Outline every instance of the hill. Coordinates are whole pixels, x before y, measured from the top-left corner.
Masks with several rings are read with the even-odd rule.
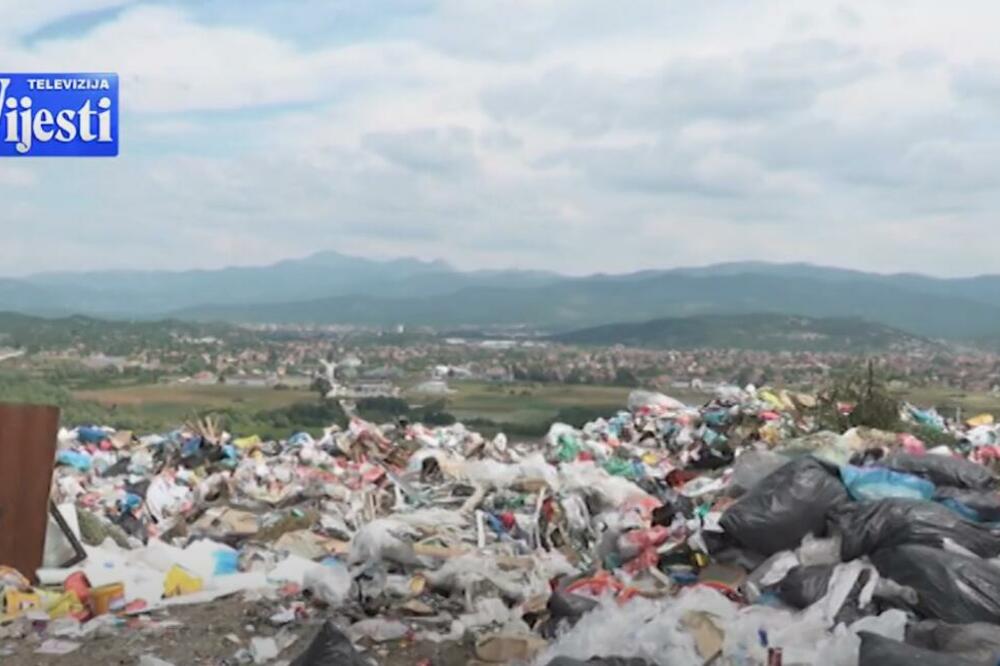
[[[542,271],[459,271],[442,262],[407,258],[379,261],[324,251],[311,256],[262,266],[190,271],[108,271],[45,273],[27,277],[0,279],[0,309],[50,316],[74,314],[131,319],[179,318],[204,321],[392,325],[400,323],[446,328],[457,326],[524,325],[555,333],[614,322],[641,322],[656,318],[771,312],[817,318],[860,318],[927,337],[960,340],[994,339],[1000,336],[1000,275],[963,278],[942,278],[913,274],[883,274],[805,264],[729,263],[703,267],[640,271],[622,275],[565,276]]]
[[[856,318],[815,318],[768,314],[712,315],[677,318],[666,318],[637,323],[612,324],[578,330],[552,336],[553,340],[568,344],[608,346],[618,344],[639,347],[680,349],[706,347],[737,349],[807,351],[870,351],[930,345],[928,341],[890,327]]]
[[[956,296],[910,290],[874,277],[837,280],[749,273],[726,275],[690,275],[673,271],[620,276],[601,276],[566,279],[531,287],[476,286],[463,288],[449,294],[404,298],[356,295],[276,304],[230,305],[199,307],[173,313],[176,317],[233,321],[390,324],[399,323],[445,327],[464,325],[526,324],[556,332],[614,322],[642,322],[653,318],[716,314],[746,314],[766,312],[813,317],[858,317],[927,337],[965,339],[990,335],[1000,331],[1000,306]]]
[[[250,333],[224,324],[183,322],[170,320],[129,322],[105,320],[79,315],[55,318],[45,318],[8,312],[0,312],[0,346],[33,351],[43,349],[61,349],[76,346],[89,351],[98,350],[111,355],[128,355],[154,346],[160,348],[178,346],[181,338],[196,339],[208,337],[225,337],[230,340],[250,338]]]

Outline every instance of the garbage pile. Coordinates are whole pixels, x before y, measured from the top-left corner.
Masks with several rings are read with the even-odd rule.
[[[91,637],[120,631],[126,619],[154,618],[161,609],[227,598],[270,607],[273,626],[316,625],[315,639],[298,647],[285,629],[235,651],[227,663],[362,664],[377,662],[365,654],[373,645],[401,640],[466,643],[477,662],[552,665],[611,664],[997,664],[1000,654],[1000,503],[994,469],[1000,429],[987,415],[958,424],[906,404],[902,419],[939,432],[950,444],[930,447],[912,434],[854,428],[842,434],[816,430],[814,396],[723,386],[709,403],[695,408],[658,393],[633,391],[626,411],[577,427],[553,423],[544,442],[512,444],[501,434],[489,439],[460,425],[432,428],[406,423],[377,425],[354,418],[348,427],[272,441],[231,435],[205,420],[168,433],[144,436],[93,426],[61,431],[52,496],[61,516],[84,546],[85,558],[68,566],[49,557],[37,573],[0,569],[3,602],[0,642],[35,635],[42,655],[70,653]]]

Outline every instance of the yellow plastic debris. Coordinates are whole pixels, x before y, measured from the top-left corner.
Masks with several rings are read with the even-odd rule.
[[[4,618],[12,618],[21,615],[23,612],[34,609],[40,609],[42,605],[40,596],[35,591],[24,591],[11,588],[7,588],[4,595],[6,612]]]
[[[253,435],[247,437],[237,438],[232,441],[234,446],[240,449],[247,449],[256,447],[262,444],[261,438],[257,435]]]
[[[164,583],[164,597],[171,597],[195,593],[203,589],[203,582],[201,578],[193,575],[183,568],[175,564],[167,573]]]
[[[971,427],[985,426],[994,425],[994,418],[992,414],[984,413],[971,418],[966,421],[967,425]]]
[[[757,393],[758,397],[774,408],[780,410],[784,407],[782,400],[779,397],[769,390],[762,390]]]
[[[45,609],[51,619],[56,619],[79,613],[85,608],[75,592],[70,591],[57,595],[46,603]]]

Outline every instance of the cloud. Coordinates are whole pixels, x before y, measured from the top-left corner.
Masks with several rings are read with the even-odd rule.
[[[378,132],[366,134],[362,140],[362,145],[366,148],[389,162],[419,174],[424,173],[458,175],[466,174],[476,169],[476,161],[473,149],[473,135],[467,128],[450,127],[448,128],[430,128],[396,133]]]
[[[327,248],[360,254],[438,256],[466,268],[515,266],[587,273],[741,259],[806,260],[864,268],[960,273],[990,271],[986,249],[1000,240],[993,218],[1000,199],[999,79],[991,74],[1000,55],[989,21],[999,10],[981,0],[959,8],[925,0],[907,0],[906,8],[849,1],[724,0],[709,7],[676,0],[638,0],[627,9],[598,0],[533,0],[472,4],[456,0],[395,0],[390,4],[307,1],[303,10],[275,0],[249,4],[99,0],[17,3],[0,1],[6,20],[0,31],[0,61],[11,71],[112,70],[122,74],[123,150],[119,159],[99,161],[59,160],[0,164],[5,234],[16,235],[18,251],[1,254],[8,272],[23,273],[72,260],[82,267],[99,267],[108,246],[134,264],[174,268],[264,262]],[[974,251],[958,240],[976,238]]]

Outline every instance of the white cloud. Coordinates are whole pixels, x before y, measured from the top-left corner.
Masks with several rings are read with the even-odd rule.
[[[163,266],[243,264],[326,248],[381,255],[408,254],[446,258],[458,265],[544,267],[580,273],[739,259],[805,260],[870,268],[966,273],[988,270],[984,248],[1000,241],[992,215],[1000,201],[996,173],[1000,173],[999,86],[991,72],[1000,55],[990,21],[1000,10],[981,0],[959,6],[916,0],[888,4],[771,0],[724,0],[710,7],[672,0],[641,0],[628,8],[594,0],[521,0],[484,4],[445,0],[386,30],[333,35],[324,43],[296,41],[292,28],[247,20],[253,6],[241,3],[239,19],[203,21],[193,9],[97,0],[86,4],[61,2],[28,12],[17,2],[21,28],[0,30],[0,61],[11,70],[114,70],[122,74],[123,156],[111,161],[49,161],[0,167],[0,188],[18,212],[3,224],[32,222],[36,231],[18,236],[22,249],[58,236],[59,253],[99,258],[94,249],[113,244],[137,262]],[[22,36],[78,13],[123,6],[101,23],[25,42]],[[5,256],[11,271],[32,270],[34,262]],[[961,230],[938,245],[927,240],[950,225]],[[977,250],[963,249],[960,239],[976,238]]]

